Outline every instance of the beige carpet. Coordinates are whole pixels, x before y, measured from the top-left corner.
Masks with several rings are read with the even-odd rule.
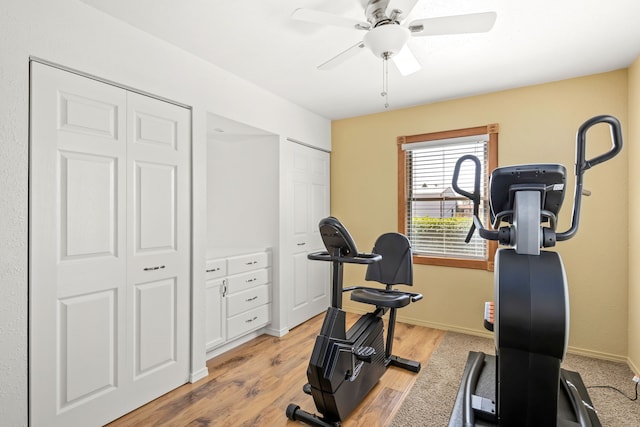
[[[493,340],[451,332],[447,332],[440,344],[420,373],[415,385],[392,421],[391,427],[440,427],[447,426],[469,350],[474,350],[494,354]],[[605,361],[569,354],[562,365],[565,369],[579,372],[586,386],[614,386],[633,398],[635,395],[635,385],[632,381],[633,374],[626,364]],[[640,427],[640,401],[631,401],[612,389],[588,388],[589,394],[597,411],[602,425],[606,427]]]

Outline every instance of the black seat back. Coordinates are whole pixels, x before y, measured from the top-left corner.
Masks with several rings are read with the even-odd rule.
[[[382,259],[379,263],[369,264],[365,276],[365,280],[370,281],[376,281],[388,286],[399,284],[413,286],[413,269],[411,245],[407,237],[399,233],[392,232],[381,235],[376,241],[372,252],[382,255]]]

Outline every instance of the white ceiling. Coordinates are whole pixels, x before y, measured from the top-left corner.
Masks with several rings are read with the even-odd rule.
[[[325,71],[316,70],[317,66],[361,40],[365,32],[360,30],[295,21],[289,17],[296,8],[309,8],[366,21],[360,0],[80,0],[90,5],[179,47],[299,105],[330,119],[337,119],[384,111],[384,100],[380,95],[382,88],[382,61],[365,49],[336,68]],[[539,0],[526,2],[510,0],[419,0],[406,22],[419,18],[496,11],[498,16],[494,28],[488,33],[411,38],[408,44],[422,65],[420,72],[402,78],[393,65],[389,67],[389,110],[483,93],[625,68],[640,54],[640,0]],[[402,9],[416,0],[391,0],[391,7]]]

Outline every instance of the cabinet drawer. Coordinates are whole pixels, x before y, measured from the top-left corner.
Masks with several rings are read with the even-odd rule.
[[[208,260],[206,263],[206,273],[205,280],[213,279],[225,276],[227,273],[227,266],[226,259],[217,259],[215,260]]]
[[[236,274],[258,269],[264,268],[269,266],[269,254],[266,252],[259,252],[251,254],[228,258],[228,274]]]
[[[253,271],[246,273],[228,277],[228,292],[233,293],[240,292],[257,286],[266,284],[270,282],[270,269],[262,269],[260,270]]]
[[[261,285],[242,292],[230,295],[227,299],[227,310],[228,316],[234,316],[248,310],[252,309],[270,302],[271,299],[270,294],[270,285]]]
[[[227,322],[227,335],[228,339],[232,339],[242,334],[249,332],[265,325],[271,321],[271,304],[266,304],[251,310],[229,318]]]

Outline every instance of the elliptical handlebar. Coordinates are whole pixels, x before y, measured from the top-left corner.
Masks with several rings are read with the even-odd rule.
[[[592,118],[583,123],[578,130],[576,138],[576,160],[575,169],[576,179],[574,191],[574,200],[571,227],[566,231],[561,233],[556,233],[556,241],[564,241],[574,237],[578,229],[583,191],[583,176],[585,171],[616,156],[621,151],[623,144],[622,135],[620,122],[614,116],[604,115],[600,115]],[[611,134],[612,146],[610,150],[589,160],[585,160],[586,152],[586,135],[588,130],[593,126],[600,123],[605,123],[609,124]]]
[[[615,117],[607,115],[600,115],[590,119],[581,125],[577,133],[577,138],[576,175],[581,174],[585,171],[596,165],[611,159],[617,155],[622,150],[623,144],[621,128],[620,122]],[[599,123],[606,123],[610,126],[612,145],[611,149],[607,152],[589,160],[585,160],[586,150],[586,133],[591,127]]]
[[[499,232],[485,228],[478,215],[479,214],[480,194],[480,180],[481,166],[480,161],[475,155],[464,155],[458,159],[455,165],[452,180],[452,188],[458,193],[472,200],[474,205],[473,212],[473,221],[470,229],[465,239],[468,244],[477,228],[481,237],[487,240],[499,240]],[[474,188],[473,193],[468,192],[459,187],[458,180],[460,170],[462,163],[467,160],[473,161],[475,167],[474,176]]]
[[[555,234],[555,241],[562,241],[573,238],[578,229],[583,191],[583,176],[585,171],[616,156],[621,151],[623,144],[620,122],[614,117],[609,115],[600,115],[587,120],[579,127],[576,138],[576,160],[575,169],[576,179],[574,191],[574,201],[571,226],[567,231]],[[474,204],[473,217],[473,222],[465,241],[469,242],[476,228],[477,228],[481,237],[487,240],[498,240],[502,243],[509,243],[509,235],[498,230],[491,230],[484,227],[478,215],[480,200],[480,193],[479,189],[481,165],[479,159],[473,155],[464,155],[458,159],[455,165],[452,181],[452,187],[458,193],[472,200]],[[605,123],[609,125],[611,134],[612,146],[610,150],[589,160],[585,160],[586,152],[586,134],[591,127],[600,123]],[[459,188],[458,179],[462,163],[471,159],[475,165],[475,174],[474,189],[472,193]]]

